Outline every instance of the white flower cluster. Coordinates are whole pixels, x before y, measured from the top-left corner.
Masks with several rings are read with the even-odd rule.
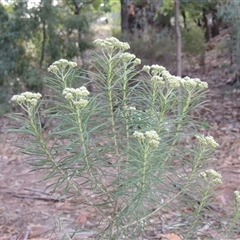
[[[30,107],[33,107],[37,105],[38,101],[42,96],[40,93],[25,92],[18,95],[14,95],[11,99],[12,102],[15,102],[19,104],[20,105],[24,104]]]
[[[157,132],[153,130],[151,131],[146,131],[145,134],[137,131],[136,130],[133,134],[133,136],[140,141],[145,140],[147,140],[148,144],[153,148],[155,148],[159,145],[160,139],[160,138]]]
[[[181,82],[181,83],[185,88],[190,90],[197,87],[201,90],[208,88],[208,83],[206,82],[201,81],[199,78],[194,78],[186,77],[182,79]]]
[[[207,136],[199,135],[194,136],[199,140],[200,143],[206,146],[210,146],[212,148],[217,148],[219,145],[214,139],[212,136]]]
[[[85,86],[83,86],[79,88],[74,89],[76,88],[65,88],[63,91],[63,95],[71,94],[72,96],[76,95],[74,96],[81,97],[85,97],[89,96],[90,92],[87,90]]]
[[[208,86],[207,82],[204,82],[202,81],[198,78],[194,78],[186,77],[182,78],[177,76],[172,75],[167,71],[163,71],[162,74],[163,77],[166,81],[171,87],[176,88],[180,86],[184,87],[185,89],[190,90],[194,89],[197,87],[201,90],[208,88]]]
[[[144,65],[142,69],[144,71],[153,76],[159,75],[162,74],[163,71],[167,69],[166,68],[162,66],[158,65],[151,65],[153,66]]]
[[[114,37],[109,37],[111,38],[101,39],[97,39],[92,42],[95,44],[95,45],[104,49],[111,50],[119,49],[124,51],[130,49],[130,47],[128,43],[119,41],[118,39]]]
[[[128,106],[124,106],[121,113],[121,117],[124,117],[132,115],[135,110],[136,112],[136,107]]]
[[[191,90],[196,88],[197,87],[201,90],[208,88],[208,86],[207,82],[204,82],[202,81],[198,78],[194,78],[186,77],[182,78],[178,76],[171,75],[166,69],[166,68],[162,66],[156,65],[149,66],[145,65],[146,66],[143,66],[142,70],[146,72],[152,76],[151,80],[154,82],[154,81],[158,81],[161,86],[162,84],[166,82],[171,88],[177,88],[181,86],[188,90]]]
[[[198,175],[203,178],[207,181],[207,177],[210,177],[211,178],[213,183],[216,184],[221,184],[222,182],[221,178],[222,178],[221,174],[217,173],[215,170],[211,169],[207,170],[204,172],[202,172]]]
[[[136,131],[133,133],[133,135],[134,137],[139,140],[144,140],[145,138],[144,134],[140,132]]]
[[[48,71],[53,73],[57,73],[60,69],[63,69],[67,67],[67,66],[71,68],[74,68],[78,65],[75,62],[69,61],[65,59],[61,59],[57,61],[56,61],[49,66]]]
[[[164,83],[163,77],[157,76],[153,76],[151,79],[151,80],[154,84],[155,85],[160,87],[160,86],[164,85],[165,81]]]
[[[160,140],[160,138],[157,132],[153,130],[149,131],[146,131],[145,134],[146,138],[151,139],[158,140],[156,141]]]
[[[86,88],[86,87],[83,86],[79,88],[66,88],[63,90],[63,94],[65,98],[69,101],[70,101],[78,108],[85,108],[87,105],[89,101],[85,99],[85,98],[89,96],[90,93],[89,92]]]
[[[140,65],[141,63],[141,59],[137,58],[136,57],[134,54],[129,53],[125,52],[127,53],[121,53],[119,57],[122,61],[127,63],[131,62],[135,65]]]
[[[234,191],[235,196],[236,198],[237,204],[240,204],[240,191]]]
[[[127,111],[135,111],[136,109],[136,107],[132,106],[126,106],[124,109]]]
[[[170,77],[165,78],[165,80],[169,85],[171,88],[177,88],[181,86],[181,79],[182,81],[181,77],[176,76],[172,75],[168,76]]]

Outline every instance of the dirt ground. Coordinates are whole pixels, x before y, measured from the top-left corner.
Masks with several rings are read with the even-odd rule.
[[[84,213],[84,209],[80,209],[71,205],[67,201],[63,201],[56,200],[57,196],[52,196],[46,189],[48,182],[39,182],[42,178],[43,172],[30,172],[31,167],[25,163],[29,158],[17,152],[17,148],[11,145],[11,139],[16,138],[13,134],[6,134],[4,131],[10,121],[6,118],[2,117],[0,120],[0,240],[48,239],[42,236],[58,224],[57,217],[59,217],[63,225],[66,229],[71,230],[73,224],[85,225],[91,225],[91,221],[88,214]],[[209,92],[206,98],[210,100],[205,106],[211,111],[202,110],[201,114],[202,118],[210,124],[211,128],[203,130],[203,134],[208,134],[213,136],[220,146],[216,153],[211,166],[217,171],[221,173],[223,177],[223,183],[221,186],[222,194],[218,196],[219,200],[223,206],[228,204],[228,200],[232,198],[234,190],[240,190],[240,90],[226,85],[228,76],[224,74],[219,65],[225,61],[224,57],[213,52],[209,51],[206,56],[206,63],[207,69],[198,68],[189,70],[185,68],[185,73],[193,77],[198,77],[209,83]],[[60,235],[52,235],[56,239],[60,238]],[[83,239],[87,237],[82,235],[77,239]]]

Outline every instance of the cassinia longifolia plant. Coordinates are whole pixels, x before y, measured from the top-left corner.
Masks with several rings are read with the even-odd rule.
[[[221,175],[208,167],[209,161],[218,145],[212,137],[199,134],[200,121],[198,111],[204,103],[203,97],[209,84],[196,78],[172,76],[164,67],[157,65],[145,66],[138,72],[135,67],[142,63],[135,55],[125,52],[130,46],[113,37],[93,41],[95,45],[100,51],[92,53],[94,71],[88,72],[93,90],[91,94],[84,85],[74,89],[72,83],[77,77],[76,63],[62,59],[53,63],[47,70],[52,74],[44,82],[50,93],[42,98],[41,94],[26,92],[12,97],[12,102],[17,103],[24,111],[9,116],[19,123],[11,132],[27,135],[20,147],[22,152],[31,156],[31,163],[36,169],[46,169],[45,180],[51,181],[50,188],[53,193],[57,191],[87,211],[94,212],[93,224],[89,227],[77,225],[75,233],[66,233],[62,238],[69,239],[80,232],[91,231],[91,239],[152,239],[153,234],[175,233],[182,239],[232,239],[239,229],[240,207],[240,191],[235,191],[236,203],[228,220],[220,219],[212,201],[216,186],[221,183]],[[43,116],[46,120],[45,125],[41,124]],[[214,237],[210,234],[215,233]]]

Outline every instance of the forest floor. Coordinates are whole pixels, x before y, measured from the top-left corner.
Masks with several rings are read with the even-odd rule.
[[[80,226],[91,226],[91,213],[72,205],[67,201],[57,200],[57,196],[53,196],[46,190],[47,182],[40,182],[43,172],[30,172],[32,167],[26,164],[27,159],[26,156],[17,152],[17,148],[11,144],[11,139],[17,137],[12,134],[6,134],[4,131],[9,124],[9,120],[3,116],[0,121],[0,240],[4,240],[49,239],[43,237],[46,232],[52,230],[53,226],[58,227],[58,217],[61,219],[62,227],[71,230],[71,226],[76,223]],[[202,119],[210,124],[210,128],[203,130],[204,134],[213,136],[220,145],[212,162],[212,167],[217,171],[221,173],[223,177],[223,183],[221,186],[222,194],[217,196],[223,207],[228,205],[229,200],[233,198],[233,191],[239,190],[240,182],[240,89],[226,85],[229,77],[218,67],[222,64],[228,61],[225,56],[218,53],[211,47],[206,54],[206,65],[205,69],[198,67],[194,68],[184,68],[184,74],[196,77],[209,83],[209,92],[206,97],[208,103],[204,106],[211,111],[201,110]],[[177,236],[173,235],[168,235],[170,240],[178,240]],[[208,46],[214,45],[218,39],[213,39]],[[78,236],[78,239],[85,239],[87,235]],[[103,35],[107,32],[98,31]],[[57,240],[59,236],[55,236]]]

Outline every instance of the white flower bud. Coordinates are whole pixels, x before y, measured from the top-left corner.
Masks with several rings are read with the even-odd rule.
[[[84,99],[80,99],[79,101],[73,101],[73,104],[78,108],[85,108],[87,105],[89,101]]]
[[[160,138],[157,132],[153,130],[151,131],[146,131],[145,134],[146,138],[151,139],[155,139],[153,140],[159,141],[160,139]]]
[[[151,67],[147,65],[144,65],[142,69],[142,71],[147,72],[149,75]]]
[[[155,148],[159,145],[159,141],[155,140],[156,139],[153,139],[149,140],[149,146],[153,147],[151,148]]]
[[[134,137],[139,140],[144,140],[145,138],[143,133],[137,131],[136,130],[133,134]]]
[[[202,135],[196,135],[195,137],[197,138],[202,145],[209,146],[212,148],[215,148],[219,146],[219,145],[214,139],[212,136],[208,136],[206,137]]]

